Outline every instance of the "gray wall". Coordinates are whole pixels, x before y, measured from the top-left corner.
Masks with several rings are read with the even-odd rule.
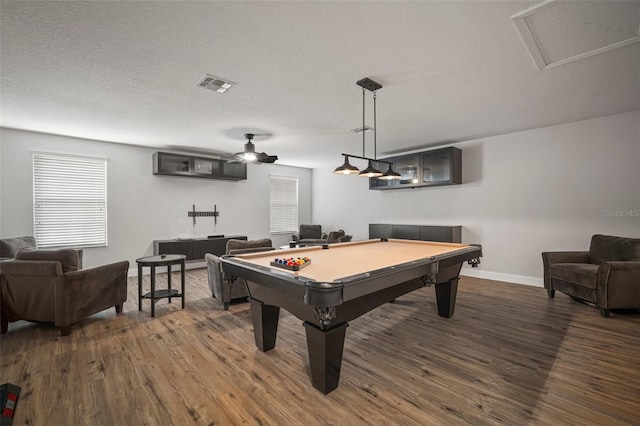
[[[129,260],[133,269],[136,258],[152,254],[152,240],[206,236],[212,234],[246,234],[250,239],[271,238],[278,245],[287,244],[291,235],[269,235],[269,175],[299,177],[299,219],[301,223],[311,222],[311,170],[277,165],[248,165],[248,180],[238,182],[152,175],[152,153],[158,150],[119,144],[101,142],[2,128],[0,132],[0,206],[0,236],[4,238],[23,235],[33,235],[32,166],[32,151],[81,154],[108,158],[108,247],[85,249],[84,265],[89,267],[119,260]],[[220,212],[217,227],[211,217],[198,218],[195,228],[187,214],[194,203],[197,210],[212,211],[215,204]]]
[[[334,175],[331,168],[313,170],[313,221],[329,229],[343,228],[357,239],[368,238],[368,223],[388,223],[454,225],[463,225],[463,242],[482,244],[484,257],[478,270],[464,269],[463,274],[533,285],[542,285],[542,271],[541,252],[549,250],[587,250],[591,236],[594,232],[640,238],[640,111],[454,144],[463,150],[463,184],[457,186],[381,191],[368,190],[367,179],[351,176]],[[336,152],[336,167],[344,160]],[[337,208],[327,209],[327,199]]]

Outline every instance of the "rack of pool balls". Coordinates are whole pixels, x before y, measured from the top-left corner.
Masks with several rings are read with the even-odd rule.
[[[298,257],[296,258],[277,258],[270,262],[271,266],[273,266],[285,269],[294,271],[298,271],[311,264],[311,259],[307,257]]]

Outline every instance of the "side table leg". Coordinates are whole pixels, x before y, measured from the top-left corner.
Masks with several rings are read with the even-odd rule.
[[[168,289],[168,293],[169,295],[168,299],[168,303],[171,303],[172,299],[171,294],[172,287],[171,280],[171,265],[167,265],[167,273]]]
[[[142,274],[142,269],[143,269],[141,264],[138,264],[138,295],[139,311],[142,311],[142,281],[143,283]]]
[[[185,260],[181,260],[181,284],[182,304],[182,309],[186,308],[185,307]]]
[[[155,267],[153,264],[151,267],[150,279],[151,283],[151,317],[155,317],[155,305],[156,301],[155,294]]]

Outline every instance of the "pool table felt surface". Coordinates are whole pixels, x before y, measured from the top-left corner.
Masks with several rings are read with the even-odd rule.
[[[307,278],[319,282],[333,282],[351,276],[365,273],[409,262],[441,255],[469,247],[465,244],[390,239],[385,242],[378,240],[370,240],[346,243],[331,244],[328,249],[324,249],[320,246],[239,255],[234,257],[255,265],[273,269],[280,272]],[[269,265],[276,258],[289,258],[292,257],[307,257],[311,259],[311,264],[298,271],[291,271]]]

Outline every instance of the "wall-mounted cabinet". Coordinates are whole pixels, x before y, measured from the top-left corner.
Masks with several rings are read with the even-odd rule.
[[[462,184],[462,177],[461,150],[454,147],[427,151],[383,159],[393,163],[393,169],[401,175],[401,179],[389,180],[383,180],[376,178],[370,178],[369,188],[379,190],[409,188]],[[379,163],[384,166],[384,163]]]
[[[153,154],[153,175],[160,175],[180,176],[230,180],[243,180],[247,178],[247,166],[243,163],[228,163],[224,160],[202,157],[191,156],[187,155],[161,152],[157,152]]]

